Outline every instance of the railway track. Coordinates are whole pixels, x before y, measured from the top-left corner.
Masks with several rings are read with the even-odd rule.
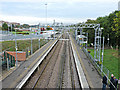
[[[29,88],[35,89],[38,88],[77,88],[81,89],[80,80],[79,80],[77,71],[74,59],[72,50],[71,45],[69,40],[65,40],[68,39],[69,39],[69,37],[68,33],[66,33],[62,35],[63,40],[59,40],[57,43],[48,55],[42,62],[32,75],[24,85],[22,88],[22,89]]]

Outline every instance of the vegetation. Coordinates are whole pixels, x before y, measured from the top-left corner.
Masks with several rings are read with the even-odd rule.
[[[30,33],[34,33],[36,32],[24,31],[18,31],[14,32],[14,31],[11,33],[16,34],[14,33],[18,34],[29,35]]]
[[[30,49],[31,47],[31,40],[17,40],[18,51],[24,51],[25,49],[29,47]],[[15,41],[4,41],[2,42],[0,42],[1,43],[2,43],[2,51],[6,50],[11,51],[15,51]],[[34,39],[36,40],[32,40],[32,42],[33,50],[34,50],[38,49],[39,45],[39,43],[38,39]],[[42,38],[40,41],[40,45],[43,46],[46,42],[46,40],[45,42]]]
[[[116,49],[120,48],[120,43],[120,42],[117,41],[120,41],[120,11],[116,11],[112,13],[111,12],[108,16],[100,17],[99,17],[95,20],[88,19],[85,23],[89,24],[90,23],[96,24],[100,24],[100,27],[103,27],[102,34],[102,38],[104,35],[105,39],[105,46],[112,46],[116,48]],[[89,43],[94,43],[94,29],[83,29],[84,32],[88,32],[88,43],[91,44]],[[78,23],[77,25],[78,27],[80,23]],[[120,49],[119,50],[119,56],[120,54]],[[108,41],[108,37],[109,39],[109,44]]]
[[[8,25],[5,23],[3,23],[2,26],[2,30],[8,30]]]
[[[95,20],[88,19],[85,23],[90,24],[88,23],[92,24],[90,23],[95,24],[100,24],[100,28],[101,27],[103,28],[102,33],[102,38],[104,35],[105,39],[105,44],[104,59],[104,63],[103,63],[106,68],[110,70],[110,72],[112,72],[117,78],[120,77],[120,73],[119,75],[120,69],[120,64],[119,66],[120,62],[120,11],[114,11],[114,12],[109,14],[108,16],[100,17],[99,17]],[[94,38],[95,34],[94,29],[83,29],[83,32],[88,32],[88,45],[90,45],[90,43],[94,43]],[[94,58],[94,50],[92,49],[90,49],[88,50],[92,52],[90,53]],[[79,23],[75,25],[71,25],[74,26],[79,26],[80,23]],[[110,49],[111,47],[112,45],[113,49]],[[108,41],[108,37],[109,39],[109,44]],[[109,48],[109,49],[105,49],[108,48]]]
[[[109,71],[110,69],[111,74],[112,72],[118,79],[118,65],[119,67],[118,63],[119,65],[118,60],[118,55],[117,50],[112,49],[114,50],[110,49],[105,49],[104,51],[104,55],[103,59],[104,57],[103,61],[104,59],[103,64]],[[92,51],[89,53],[93,56],[91,57],[94,57],[94,49],[88,49],[88,51]]]
[[[24,28],[28,28],[31,27],[27,24],[23,24],[22,27]]]

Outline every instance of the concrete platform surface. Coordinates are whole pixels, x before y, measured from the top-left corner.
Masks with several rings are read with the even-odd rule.
[[[72,35],[70,35],[72,40],[75,51],[76,51],[79,58],[81,64],[86,77],[88,82],[91,89],[98,89],[102,88],[102,78],[94,67],[90,62],[89,60],[82,50],[81,48],[80,50],[80,47],[76,42]]]
[[[2,88],[15,88],[16,86],[28,72],[36,63],[40,58],[43,58],[41,57],[45,54],[43,53],[47,53],[46,52],[55,41],[56,40],[52,40],[50,41],[38,50],[27,59],[27,60],[20,64],[20,66],[10,74],[8,72],[9,75],[5,78],[2,80]]]

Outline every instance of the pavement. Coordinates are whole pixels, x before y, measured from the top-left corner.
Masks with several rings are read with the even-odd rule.
[[[102,87],[102,78],[95,68],[94,67],[90,62],[89,60],[82,50],[81,48],[80,50],[80,46],[76,43],[75,38],[74,39],[72,35],[70,35],[71,37],[74,48],[77,53],[79,59],[82,67],[87,80],[89,85],[91,89],[101,89]]]
[[[13,73],[9,73],[9,75],[2,80],[2,88],[15,88],[16,86],[22,79],[29,71],[37,62],[40,58],[41,59],[44,54],[45,52],[46,54],[46,52],[54,42],[56,40],[50,40],[47,44],[42,47],[29,57],[28,57],[26,61],[22,62],[20,66],[18,67],[13,71],[11,72]],[[2,76],[4,76],[3,74]]]

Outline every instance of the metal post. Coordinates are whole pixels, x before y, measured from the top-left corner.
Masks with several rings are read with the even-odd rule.
[[[102,54],[102,60],[101,69],[101,73],[103,70],[103,61],[104,49],[104,36],[103,38],[103,43]]]
[[[55,39],[55,19],[54,21],[54,41]]]
[[[31,39],[31,55],[33,53],[32,46],[32,36]]]
[[[87,47],[88,39],[88,33],[85,34],[87,34],[87,38],[86,49],[87,51]]]
[[[40,38],[39,40],[39,49],[40,47]]]
[[[9,72],[9,62],[7,57],[7,69]]]
[[[40,23],[39,24],[39,32],[41,35]],[[39,49],[40,47],[40,37],[39,39]]]
[[[80,28],[80,35],[82,35],[82,28]],[[79,29],[79,28],[78,27],[78,29]]]
[[[61,34],[62,32],[62,21],[61,23]]]
[[[28,46],[28,57],[30,54],[30,50]]]
[[[100,47],[101,47],[100,44],[100,37],[101,39],[100,34],[100,28],[99,26],[98,33],[98,38],[99,36],[98,41],[98,58],[100,63],[100,50],[101,52]]]
[[[16,34],[16,28],[15,31],[15,43],[16,55],[16,66],[18,66],[17,55],[17,45]]]
[[[8,33],[9,31],[9,24],[8,26]]]
[[[95,29],[95,36],[94,47],[94,62],[96,58],[96,35],[97,29]]]
[[[47,24],[47,3],[45,4],[46,6],[46,26]]]
[[[11,25],[11,33],[12,31],[12,23]]]
[[[77,28],[74,29],[76,29],[75,32],[75,34],[76,32],[75,37],[77,41]]]
[[[109,71],[108,69],[107,76],[109,79]],[[108,83],[108,78],[107,81]]]
[[[98,41],[97,45],[98,53],[97,51],[97,56],[99,60],[100,63],[100,59],[101,47],[101,28],[99,26],[98,31],[98,37],[97,35],[98,39],[97,43]]]

